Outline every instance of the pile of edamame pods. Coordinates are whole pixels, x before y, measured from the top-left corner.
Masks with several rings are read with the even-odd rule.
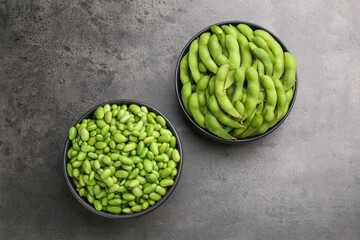
[[[281,46],[270,33],[261,29],[254,30],[246,24],[240,24],[235,27],[231,25],[211,26],[210,31],[202,34],[190,44],[189,50],[180,62],[180,79],[182,83],[181,96],[184,107],[189,115],[193,118],[198,125],[223,139],[233,139],[246,138],[262,134],[279,122],[286,114],[294,94],[296,77],[296,61],[290,53],[284,52]]]
[[[135,104],[127,105],[106,104],[95,111],[93,119],[85,119],[79,124],[69,129],[69,139],[72,144],[67,153],[68,162],[67,167],[67,174],[71,178],[80,196],[87,198],[88,202],[94,206],[96,210],[117,214],[123,213],[128,214],[142,211],[153,205],[165,195],[169,187],[173,186],[180,157],[176,138],[168,128],[165,119],[161,116],[149,111],[145,106],[139,106]]]

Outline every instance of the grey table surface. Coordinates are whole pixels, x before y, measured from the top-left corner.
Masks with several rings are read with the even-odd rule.
[[[92,1],[45,1],[1,1],[0,5],[0,239],[97,239],[101,238],[140,239],[329,239],[353,240],[360,239],[360,106],[360,54],[360,1],[341,1],[215,1]],[[273,31],[286,45],[297,59],[299,89],[295,105],[289,117],[279,129],[266,138],[244,145],[225,145],[214,142],[196,133],[186,121],[175,96],[174,85],[174,72],[177,59],[183,47],[194,34],[208,25],[221,21],[235,19],[256,23]],[[131,98],[141,100],[158,108],[172,121],[179,133],[184,147],[184,168],[180,183],[171,198],[157,210],[140,218],[128,220],[114,220],[104,219],[83,208],[71,194],[64,181],[62,162],[63,147],[69,128],[83,113],[96,104],[116,98]]]

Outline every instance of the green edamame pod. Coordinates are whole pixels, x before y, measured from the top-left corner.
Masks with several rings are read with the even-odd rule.
[[[284,72],[284,55],[283,50],[280,44],[267,32],[259,29],[254,31],[254,35],[262,37],[266,42],[272,53],[274,57],[274,65],[273,76],[279,79],[280,79]]]
[[[258,60],[256,59],[255,59],[251,66],[252,67],[255,69],[257,69],[257,64]]]
[[[238,26],[237,24],[237,28],[249,41],[253,41],[252,40],[254,36],[253,30],[248,25],[244,24],[239,24]]]
[[[266,42],[263,38],[259,36],[255,36],[251,41],[259,48],[261,48],[265,50],[269,56],[273,64],[274,62],[274,57]]]
[[[208,42],[211,34],[209,33],[204,33],[200,36],[199,43],[199,55],[201,60],[207,69],[211,72],[216,73],[218,69],[218,67],[211,57],[210,54],[208,47]]]
[[[210,97],[208,104],[210,110],[212,114],[216,117],[219,122],[225,125],[234,128],[238,128],[242,125],[232,119],[221,110],[219,105],[214,95]]]
[[[189,82],[190,82],[189,63],[188,61],[189,55],[189,53],[188,53],[181,59],[180,66],[180,80],[182,83],[184,85]]]
[[[206,128],[215,135],[225,139],[235,139],[229,133],[224,130],[214,115],[212,115],[209,111],[205,116],[205,120]]]
[[[295,59],[290,53],[286,52],[284,53],[285,63],[285,71],[283,80],[284,90],[287,91],[294,86],[296,79],[295,80],[296,74],[296,69],[297,67]]]
[[[245,104],[247,97],[247,89],[245,88],[243,88],[243,96],[241,100],[242,103]]]
[[[206,102],[205,91],[207,88],[209,81],[210,77],[206,75],[199,80],[199,81],[196,87],[196,91],[198,95],[199,101],[199,106],[201,113],[206,114],[207,110]]]
[[[198,58],[198,63],[199,71],[202,73],[206,73],[207,72],[207,68],[206,67],[200,58]]]
[[[262,61],[259,60],[257,63],[257,69],[259,77],[263,76],[264,74],[265,76],[265,67]]]
[[[210,95],[214,95],[215,93],[215,76],[212,76],[209,81],[208,86],[209,91]]]
[[[192,86],[191,82],[187,82],[189,83],[184,84],[181,91],[181,96],[184,107],[187,112],[191,115],[191,113],[189,109],[189,99],[192,93]]]
[[[243,69],[244,68],[239,68],[235,70],[234,77],[236,85],[235,91],[232,98],[232,103],[234,106],[236,102],[240,100],[241,100],[243,92],[243,88],[245,77],[245,73]],[[235,108],[236,110],[236,107]]]
[[[249,126],[246,130],[246,131],[242,133],[239,137],[240,138],[246,138],[250,136],[254,133],[262,126],[263,120],[263,116],[259,113],[255,113],[255,114]]]
[[[224,88],[225,90],[229,88],[234,83],[235,79],[235,70],[229,70],[229,71],[226,77]]]
[[[254,55],[260,60],[261,60],[265,67],[265,69],[266,75],[271,76],[273,72],[273,64],[270,57],[264,49],[260,48],[255,48],[253,51]]]
[[[275,112],[275,121],[277,122],[280,118],[284,111],[286,106],[286,96],[285,92],[284,87],[280,80],[274,77],[271,77],[274,83],[277,96],[277,102]]]
[[[252,120],[255,115],[256,111],[253,111],[253,112],[244,122],[241,128],[233,129],[234,130],[230,131],[230,135],[236,138],[240,136],[243,132],[245,132],[248,127],[250,124]]]
[[[247,67],[251,66],[252,62],[252,54],[250,49],[249,42],[245,36],[241,33],[240,32],[236,27],[232,26],[233,25],[228,26],[224,25],[226,26],[221,26],[223,27],[226,34],[232,35],[232,36],[236,37],[240,47],[241,55],[241,67],[247,68]]]
[[[277,95],[274,83],[270,77],[266,75],[264,75],[260,78],[261,84],[264,88],[266,97],[265,104],[263,112],[264,116],[264,121],[267,123],[272,122],[275,118],[275,113],[274,113],[277,102]]]
[[[193,117],[197,124],[202,127],[205,128],[205,120],[204,116],[201,112],[199,107],[199,103],[198,94],[193,92],[189,99],[189,109],[192,114]]]
[[[188,63],[189,63],[190,72],[194,81],[197,83],[200,79],[201,78],[201,74],[199,70],[198,63],[198,58],[199,44],[199,40],[197,39],[191,43],[189,51]]]
[[[286,106],[280,118],[279,119],[279,120],[283,118],[286,114],[288,110],[290,104],[292,100],[294,93],[294,88],[293,88],[289,89],[289,90],[285,92],[286,98]]]
[[[240,64],[241,60],[239,46],[237,41],[236,36],[234,37],[230,35],[226,35],[226,45],[229,52],[229,58],[230,62],[231,62],[238,67],[240,67]]]
[[[234,117],[239,118],[241,117],[239,113],[236,110],[227,96],[224,87],[226,77],[229,70],[229,65],[225,64],[220,67],[219,68],[215,78],[215,95],[219,103],[221,108],[227,113]]]
[[[226,90],[226,94],[229,100],[232,99],[233,94],[235,90],[235,86],[233,85],[232,85]]]
[[[256,48],[258,48],[254,43],[250,42],[249,41],[249,46],[252,53],[254,52],[252,51]]]
[[[235,109],[240,113],[238,114],[243,115],[245,111],[245,108],[242,102],[240,101],[236,101],[235,104]]]
[[[225,44],[225,34],[223,30],[218,26],[216,25],[214,25],[210,27],[210,30],[216,35],[219,40],[221,46],[222,52],[225,57],[227,57],[229,56],[228,51]]]
[[[253,68],[252,67],[248,67],[245,73],[248,85],[247,86],[247,95],[245,105],[244,103],[245,108],[245,112],[243,118],[243,120],[247,119],[252,113],[255,109],[257,105],[257,102],[260,89],[260,83],[259,85],[258,75],[257,71]]]
[[[265,94],[264,89],[260,89],[260,92],[258,98],[258,102],[257,103],[259,104],[265,100]]]
[[[209,40],[208,43],[209,50],[212,57],[215,62],[218,66],[223,66],[221,65],[227,64],[229,65],[231,69],[235,69],[238,67],[234,64],[227,58],[222,54],[220,49],[219,46],[220,46],[217,38],[216,35],[212,35]]]

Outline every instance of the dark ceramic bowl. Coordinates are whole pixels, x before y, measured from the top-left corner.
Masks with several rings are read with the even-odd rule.
[[[180,68],[179,70],[181,60],[186,53],[188,53],[190,45],[194,39],[201,37],[199,36],[206,32],[211,32],[210,27],[214,25],[218,25],[218,26],[231,24],[235,26],[242,23],[250,26],[253,30],[260,29],[264,30],[270,33],[274,38],[281,46],[285,52],[289,52],[287,48],[277,36],[270,31],[263,27],[251,23],[239,21],[223,21],[225,22],[216,23],[209,26],[205,28],[193,36],[188,42],[183,49],[179,57],[176,65],[175,76],[175,89],[178,101],[187,121],[188,121],[193,128],[202,134],[211,139],[223,143],[232,144],[243,143],[253,141],[264,137],[268,135],[277,129],[285,120],[290,113],[294,105],[298,87],[298,79],[296,73],[296,77],[295,88],[293,98],[289,106],[288,112],[286,114],[280,121],[266,132],[260,135],[255,136],[242,139],[229,140],[221,138],[217,136],[205,129],[199,126],[194,120],[186,111],[184,107],[183,103],[181,99],[181,92],[182,84],[180,80]]]
[[[67,139],[65,144],[64,153],[63,157],[64,161],[63,169],[66,182],[70,190],[76,199],[87,209],[94,213],[103,217],[115,219],[124,218],[131,218],[141,216],[149,213],[156,209],[160,206],[170,197],[177,185],[182,171],[183,161],[183,154],[181,142],[179,136],[174,127],[171,123],[160,111],[153,107],[140,101],[128,99],[121,99],[119,100],[114,100],[105,102],[94,107],[89,110],[84,114],[81,117],[74,125],[81,122],[83,119],[92,118],[94,112],[97,108],[106,104],[130,104],[134,103],[140,106],[144,106],[148,108],[148,110],[160,115],[166,120],[168,129],[173,133],[177,140],[177,145],[181,158],[180,162],[178,164],[177,168],[178,172],[174,180],[174,185],[170,187],[165,195],[157,202],[152,206],[145,210],[140,212],[129,214],[114,214],[106,212],[96,210],[93,205],[89,203],[85,197],[80,197],[72,180],[68,175],[66,166],[68,162],[67,152],[71,146],[71,142]]]

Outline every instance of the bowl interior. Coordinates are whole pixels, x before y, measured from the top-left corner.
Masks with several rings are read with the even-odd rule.
[[[183,162],[183,152],[181,142],[179,136],[174,127],[171,123],[160,111],[149,105],[142,102],[136,100],[124,99],[114,100],[102,103],[92,108],[84,114],[81,117],[74,125],[81,122],[84,119],[88,118],[92,118],[94,112],[97,108],[106,104],[130,104],[134,103],[140,106],[144,106],[148,108],[148,110],[160,115],[166,120],[168,129],[173,133],[177,140],[177,147],[181,157],[177,167],[178,172],[174,180],[174,184],[168,190],[164,196],[152,206],[145,210],[140,212],[129,214],[114,214],[106,212],[96,210],[93,205],[89,203],[85,197],[81,197],[76,190],[76,186],[74,184],[72,180],[68,175],[66,166],[68,162],[67,156],[67,152],[71,146],[71,142],[67,139],[65,144],[64,153],[64,169],[65,179],[68,186],[70,190],[77,200],[86,208],[92,212],[98,215],[108,218],[131,218],[141,216],[145,214],[149,213],[157,208],[165,202],[170,196],[173,192],[175,188],[178,183],[182,170]]]
[[[206,32],[211,32],[210,27],[214,25],[218,25],[218,26],[230,24],[236,26],[239,24],[246,24],[252,28],[253,30],[260,29],[264,30],[270,33],[274,38],[281,46],[285,52],[289,52],[288,50],[281,40],[274,34],[270,31],[265,28],[255,24],[247,22],[239,21],[223,21],[225,22],[216,23],[209,26],[205,28],[193,36],[188,42],[183,49],[179,57],[176,65],[175,76],[175,89],[178,101],[187,121],[199,132],[209,138],[222,143],[234,144],[241,143],[250,142],[261,138],[266,136],[271,133],[281,125],[285,120],[290,113],[292,109],[295,102],[297,92],[298,84],[297,73],[296,76],[295,88],[293,98],[289,106],[288,111],[284,117],[280,121],[267,131],[263,134],[252,137],[241,139],[230,140],[221,138],[213,134],[206,129],[199,126],[194,120],[187,112],[185,108],[181,99],[181,92],[182,84],[180,80],[180,73],[179,69],[181,60],[188,51],[191,43],[202,34]]]

